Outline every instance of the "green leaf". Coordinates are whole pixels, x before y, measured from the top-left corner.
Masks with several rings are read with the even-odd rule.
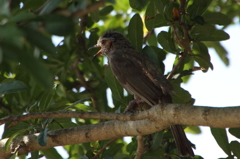
[[[140,11],[145,7],[148,2],[148,0],[129,0],[130,5],[132,8],[137,10]]]
[[[160,14],[163,14],[164,8],[165,5],[169,4],[169,1],[167,0],[160,0],[162,1],[158,0],[153,0],[153,2],[156,8]]]
[[[192,38],[196,40],[203,41],[220,41],[229,39],[229,35],[225,32],[222,30],[217,30],[214,26],[209,24],[206,24],[202,26],[200,25],[198,25],[194,27],[193,28],[191,31],[190,35],[191,37]]]
[[[189,126],[184,129],[186,133],[187,132],[193,134],[201,134],[201,129],[197,126]]]
[[[153,151],[148,151],[147,153],[143,154],[141,159],[159,159],[159,156],[163,156],[166,152],[163,150],[165,149],[159,148]]]
[[[137,51],[141,52],[142,48],[143,32],[143,25],[142,20],[139,14],[135,14],[131,19],[128,27],[128,37],[130,41],[133,46]]]
[[[152,60],[150,61],[153,61],[156,65],[160,66],[160,61],[159,63],[158,57],[155,51],[150,47],[146,45],[143,49],[142,52],[144,54]]]
[[[229,25],[231,23],[231,19],[226,15],[222,13],[218,12],[213,12],[215,13],[207,13],[203,15],[203,16],[205,23],[213,24],[224,25]]]
[[[34,13],[30,12],[21,12],[15,15],[15,16],[10,19],[10,22],[18,23],[21,22],[31,20],[36,18],[37,17]]]
[[[116,78],[115,77],[112,72],[110,67],[107,67],[105,70],[105,76],[107,83],[110,88],[111,89],[113,98],[114,98],[120,102],[122,102],[122,104],[124,100],[123,99],[123,88]]]
[[[163,131],[158,131],[160,132],[155,133],[153,137],[153,141],[150,151],[153,151],[160,147],[160,146],[162,143],[163,135]]]
[[[65,0],[50,0],[48,1],[47,2],[47,3],[44,7],[39,14],[40,15],[47,14],[51,13],[54,9],[56,9],[59,4],[63,1]]]
[[[121,152],[121,148],[125,145],[122,143],[113,143],[115,144],[111,144],[111,146],[106,150],[104,152],[102,156],[105,158],[107,156],[115,156],[120,150]]]
[[[150,1],[146,10],[145,18],[145,22],[146,28],[150,31],[154,28],[156,27],[167,26],[168,24],[163,15],[161,14],[157,14],[157,11],[154,4],[154,1]]]
[[[234,156],[237,156],[235,157],[240,158],[240,150],[239,152],[240,148],[240,143],[237,141],[231,141],[230,146],[230,147],[232,151]]]
[[[38,159],[39,157],[39,151],[33,151],[35,152],[31,152],[31,159]]]
[[[215,139],[218,144],[226,154],[230,156],[231,155],[230,146],[228,140],[227,133],[226,135],[226,130],[221,128],[211,128],[211,132]]]
[[[59,153],[55,148],[48,148],[50,149],[45,149],[41,150],[41,153],[44,154],[45,157],[49,159],[54,159],[55,158],[59,159],[63,159],[61,155]]]
[[[22,27],[22,29],[24,32],[28,41],[32,44],[36,46],[40,49],[43,49],[41,50],[48,52],[46,53],[56,54],[56,49],[53,43],[52,42],[51,38],[44,35],[41,32],[31,29],[32,28]]]
[[[100,19],[100,17],[99,10],[95,10],[91,12],[90,11],[90,15],[94,22],[98,22]]]
[[[45,23],[45,25],[44,25],[47,32],[49,32],[51,34],[61,36],[65,36],[73,32],[74,30],[74,24],[73,20],[69,17],[64,16],[59,14],[54,14],[46,16],[45,16],[43,20]]]
[[[23,82],[19,81],[13,81],[11,82],[7,82],[0,84],[0,96],[4,94],[15,93],[20,91],[27,90],[27,87]]]
[[[163,26],[168,26],[168,21],[164,18],[163,14],[157,14],[157,10],[156,10],[154,2],[156,1],[150,1],[146,10],[145,17],[145,21],[144,19],[146,27],[150,32],[153,28],[155,28]]]
[[[187,91],[185,89],[181,88],[181,84],[182,82],[181,78],[179,79],[178,79],[170,81],[172,86],[173,86],[174,90],[174,92],[176,93],[172,94],[173,103],[186,104],[186,103],[190,104],[193,104],[194,103],[194,99],[191,98],[191,94]]]
[[[38,144],[42,146],[46,146],[47,142],[47,133],[49,129],[50,128],[44,128],[40,133],[38,137]]]
[[[109,6],[106,6],[99,11],[100,16],[105,16],[109,14],[110,14],[111,10],[112,12],[113,10],[114,9],[112,5],[107,5]]]
[[[18,58],[20,62],[33,76],[38,81],[46,88],[51,89],[53,85],[53,80],[52,76],[49,71],[49,69],[47,69],[45,65],[44,65],[38,60],[31,55],[25,52],[22,52],[20,56],[18,56]]]
[[[210,42],[204,42],[204,43],[207,47],[211,47],[215,49],[215,51],[218,55],[219,57],[226,66],[229,66],[229,64],[228,51],[224,48],[220,42],[212,42],[208,41]]]
[[[190,5],[187,9],[188,14],[190,15],[191,19],[193,19],[197,16],[199,16],[203,14],[204,12],[208,7],[212,1],[213,0],[194,0],[192,5]]]
[[[82,104],[75,104],[77,105],[73,106],[79,110],[84,111],[96,112],[96,108],[95,110],[93,107]]]
[[[229,128],[228,132],[229,130],[229,134],[230,133],[234,136],[240,139],[240,128]]]
[[[157,38],[159,43],[163,48],[165,50],[169,52],[175,53],[176,51],[176,49],[174,49],[172,41],[170,35],[169,37],[169,33],[165,31],[161,31],[158,35]]]
[[[210,56],[208,52],[208,48],[202,43],[198,41],[197,41],[193,43],[193,52],[195,61],[202,67],[206,69],[207,71],[208,69],[209,68],[213,69],[213,66],[210,60]]]

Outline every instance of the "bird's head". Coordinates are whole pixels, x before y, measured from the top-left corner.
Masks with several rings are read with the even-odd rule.
[[[90,49],[100,47],[102,48],[93,56],[93,59],[99,55],[108,56],[108,55],[113,49],[117,49],[119,45],[120,46],[123,46],[118,44],[125,44],[123,43],[130,45],[129,41],[120,33],[112,31],[109,31],[104,34],[98,39],[97,44],[89,48]]]

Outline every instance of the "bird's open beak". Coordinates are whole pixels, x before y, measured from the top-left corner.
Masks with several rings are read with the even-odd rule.
[[[92,57],[92,60],[96,57],[101,55],[102,54],[101,49]],[[88,50],[99,47],[101,47],[101,46],[97,44],[93,46],[89,48],[88,49]]]

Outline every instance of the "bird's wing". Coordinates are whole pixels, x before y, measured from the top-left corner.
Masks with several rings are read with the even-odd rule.
[[[128,55],[130,54],[124,53],[115,53],[109,58],[109,62],[112,70],[114,74],[125,89],[130,92],[139,97],[149,104],[154,105],[158,103],[160,99],[160,98],[163,94],[162,88],[156,85],[156,83],[160,81],[155,81],[153,80],[158,80],[158,77],[154,78],[155,77],[152,72],[148,72],[150,71],[154,71],[154,64],[150,62],[146,63],[147,58],[138,54],[139,53]],[[149,66],[144,66],[147,64]],[[158,74],[157,72],[156,75]]]

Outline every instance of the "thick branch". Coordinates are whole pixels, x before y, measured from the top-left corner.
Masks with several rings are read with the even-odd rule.
[[[56,146],[82,143],[100,140],[104,140],[116,138],[124,136],[134,136],[145,135],[153,133],[159,131],[168,127],[176,124],[193,126],[197,126],[201,125],[221,128],[232,127],[240,127],[240,107],[223,107],[219,108],[213,107],[202,107],[185,105],[177,104],[170,104],[163,106],[156,106],[142,113],[147,112],[147,114],[151,114],[148,119],[133,121],[111,121],[95,124],[65,129],[56,130],[48,132],[47,143],[46,147],[42,147],[37,144],[37,137],[39,134],[17,137],[13,140],[10,146],[10,150],[7,152],[4,151],[4,146],[6,143],[7,139],[0,140],[0,153],[3,158],[8,158],[17,146],[19,147],[18,151],[20,155],[21,154],[38,150],[45,149]],[[141,115],[141,113],[136,114]]]

